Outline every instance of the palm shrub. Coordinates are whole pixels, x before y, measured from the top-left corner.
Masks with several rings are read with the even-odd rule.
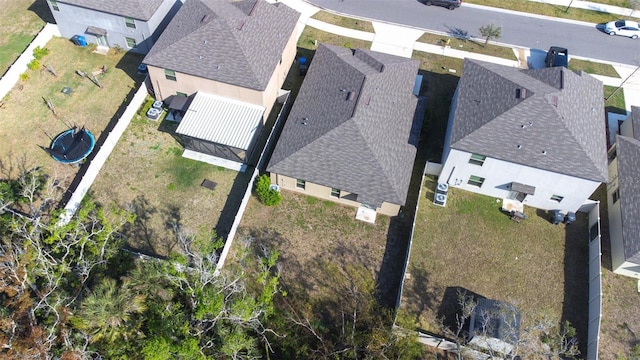
[[[276,190],[270,188],[270,180],[269,175],[263,174],[258,179],[256,183],[256,193],[262,203],[267,206],[273,206],[277,205],[281,202],[282,198],[281,194]]]

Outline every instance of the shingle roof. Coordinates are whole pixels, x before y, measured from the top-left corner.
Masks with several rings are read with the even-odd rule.
[[[602,83],[584,72],[574,72],[562,67],[524,70],[473,60],[465,59],[463,74],[458,86],[458,94],[451,136],[451,147],[457,149],[545,170],[600,182],[608,182],[607,156],[603,93]]]
[[[146,64],[221,82],[261,91],[265,89],[276,67],[281,60],[282,55],[288,41],[296,27],[300,14],[282,3],[270,4],[263,0],[188,0],[179,10],[144,60]]]
[[[629,117],[632,122],[633,137],[636,139],[640,140],[640,107],[632,106],[631,107],[631,112],[630,117]]]
[[[640,264],[640,168],[639,164],[640,154],[640,140],[623,136],[616,136],[616,147],[618,163],[618,178],[620,201],[622,224],[622,234],[625,260]]]
[[[305,79],[284,127],[267,169],[269,171],[358,194],[358,202],[379,206],[384,201],[401,205],[405,203],[416,151],[416,141],[411,135],[419,132],[422,118],[420,111],[416,111],[418,100],[412,93],[419,63],[413,60],[366,50],[356,50],[321,44],[317,50]]]
[[[64,3],[99,11],[133,18],[145,21],[149,20],[163,2],[163,0],[59,0],[60,3]]]

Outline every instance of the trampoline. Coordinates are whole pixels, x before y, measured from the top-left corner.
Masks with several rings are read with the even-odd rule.
[[[49,152],[56,161],[67,164],[73,164],[81,161],[87,157],[92,151],[95,145],[95,139],[91,132],[83,128],[79,129],[74,127],[61,133],[53,140],[49,149]]]

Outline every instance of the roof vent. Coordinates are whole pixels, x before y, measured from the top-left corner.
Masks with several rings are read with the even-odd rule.
[[[546,150],[542,150],[542,154],[545,155],[547,154],[547,151]]]
[[[558,107],[558,96],[556,95],[552,95],[551,98],[551,103],[554,107]]]
[[[371,96],[368,96],[364,98],[364,101],[365,105],[369,105],[371,100]]]
[[[242,30],[243,27],[245,22],[244,21],[240,21],[237,26],[236,28],[238,31]]]
[[[516,149],[521,149],[522,147],[523,146],[518,144],[516,147],[518,148]]]
[[[310,120],[306,117],[304,117],[301,122],[302,125],[307,125],[307,121]]]
[[[353,101],[355,98],[355,92],[348,92],[347,99],[349,101]]]
[[[209,18],[209,16],[210,15],[206,14],[201,18],[201,23],[202,23],[206,22]]]
[[[519,99],[525,99],[527,95],[527,90],[524,88],[517,88],[516,91],[516,98]]]

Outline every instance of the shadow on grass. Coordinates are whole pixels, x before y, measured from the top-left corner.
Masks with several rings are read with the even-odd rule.
[[[452,286],[450,287],[446,287],[442,299],[438,308],[437,318],[441,320],[442,325],[455,332],[459,325],[456,321],[456,317],[464,312],[460,303],[461,297],[466,297],[475,302],[481,299],[485,299],[486,297],[462,287],[458,286]],[[468,321],[464,324],[461,337],[465,337],[468,332],[469,325]]]

